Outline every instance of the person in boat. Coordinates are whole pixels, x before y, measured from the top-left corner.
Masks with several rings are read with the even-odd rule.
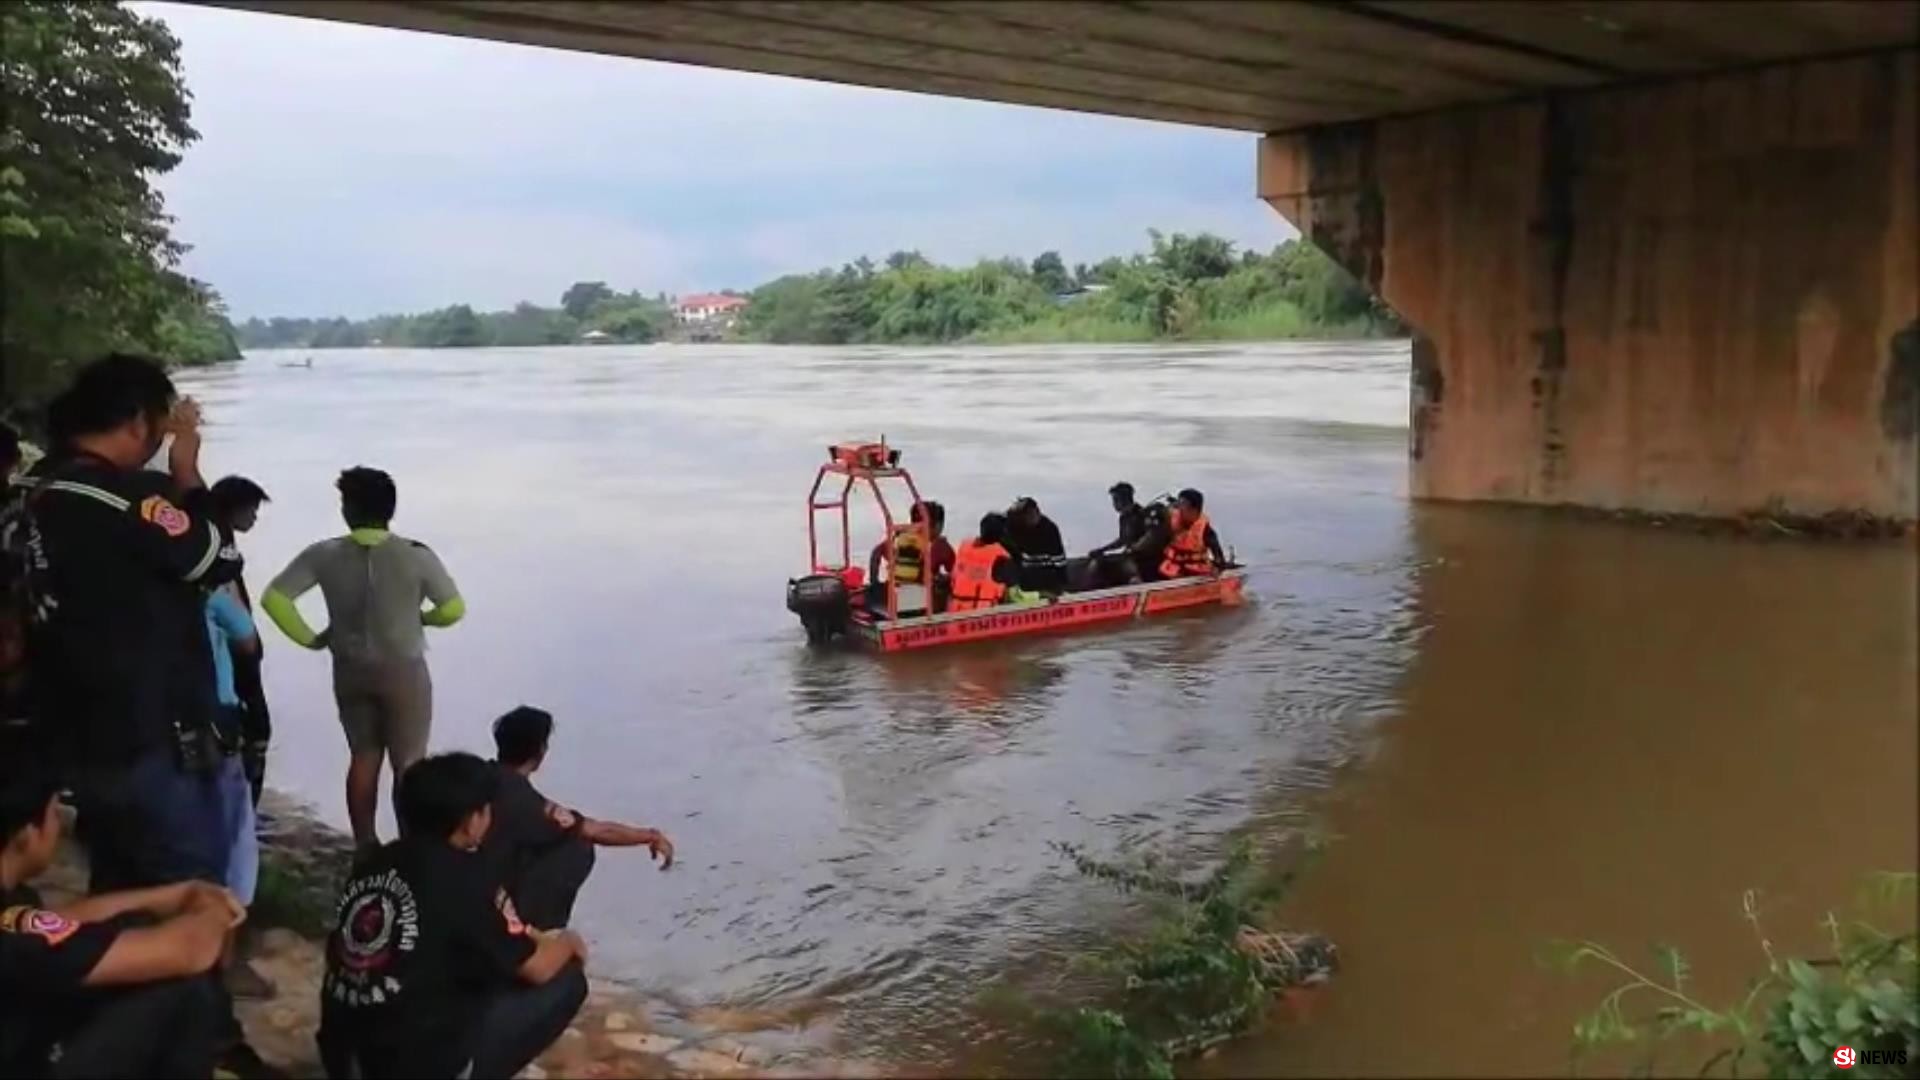
[[[956,553],[948,612],[966,612],[994,606],[1007,600],[1009,591],[1019,583],[1018,566],[1005,544],[1008,522],[1004,514],[988,513],[981,519],[978,536],[964,541]]]
[[[918,536],[912,533],[902,534],[890,544],[886,539],[875,545],[870,555],[868,572],[867,603],[869,610],[885,612],[886,606],[886,585],[881,576],[882,565],[887,566],[890,579],[902,586],[928,586],[932,589],[933,611],[944,610],[955,559],[955,551],[944,535],[945,509],[939,502],[915,503],[910,512],[910,522],[920,524],[924,516],[931,539],[931,551],[922,551]]]
[[[1021,497],[1009,508],[1004,546],[1014,558],[1019,569],[1019,587],[1032,592],[1056,594],[1067,590],[1067,562],[1063,539],[1057,525],[1043,513],[1032,497]]]
[[[1161,549],[1159,576],[1167,580],[1184,577],[1213,576],[1228,564],[1217,535],[1204,512],[1204,496],[1199,490],[1189,488],[1181,491],[1167,515],[1165,544]]]
[[[1138,582],[1140,575],[1130,556],[1131,549],[1145,537],[1148,531],[1147,511],[1136,502],[1134,486],[1122,480],[1108,489],[1113,507],[1118,517],[1118,533],[1115,539],[1089,552],[1089,559],[1093,562],[1095,580],[1100,587],[1110,587]]]
[[[480,849],[492,862],[503,887],[526,923],[546,930],[568,926],[575,900],[594,866],[597,847],[645,847],[664,871],[673,865],[674,846],[660,830],[589,818],[546,798],[530,781],[547,757],[554,726],[551,713],[522,704],[497,719],[493,726],[500,780],[493,802],[493,821]]]

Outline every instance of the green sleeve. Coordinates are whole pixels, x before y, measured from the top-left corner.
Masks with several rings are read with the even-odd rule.
[[[429,627],[442,628],[451,626],[458,622],[466,614],[466,607],[462,597],[456,595],[451,598],[438,603],[433,607],[423,612],[421,616],[422,624]]]
[[[269,588],[261,599],[261,607],[270,619],[290,640],[305,648],[314,648],[318,635],[305,621],[292,598],[275,586]]]

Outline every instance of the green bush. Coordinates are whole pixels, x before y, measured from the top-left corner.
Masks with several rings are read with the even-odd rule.
[[[1298,868],[1279,871],[1256,864],[1250,846],[1242,843],[1205,879],[1192,883],[1168,872],[1151,856],[1126,864],[1097,860],[1072,845],[1055,845],[1080,874],[1148,900],[1152,917],[1143,931],[1077,960],[1075,966],[1099,979],[1101,1000],[1093,1004],[1031,1003],[1015,992],[996,994],[1006,1004],[1018,1004],[1054,1043],[1062,1075],[1086,1077],[1172,1077],[1174,1063],[1250,1030],[1266,1017],[1279,990],[1320,981],[1333,972],[1334,950],[1321,938],[1273,933],[1260,929],[1297,876]]]
[[[1677,948],[1655,947],[1658,975],[1644,974],[1603,945],[1587,942],[1556,945],[1554,952],[1569,971],[1596,963],[1625,978],[1573,1030],[1574,1061],[1602,1049],[1639,1049],[1641,1071],[1654,1074],[1663,1044],[1688,1034],[1719,1045],[1698,1071],[1701,1076],[1722,1068],[1727,1076],[1739,1076],[1755,1062],[1767,1077],[1826,1077],[1891,1078],[1920,1074],[1920,962],[1914,931],[1891,934],[1859,920],[1844,925],[1830,912],[1823,922],[1833,949],[1830,956],[1812,959],[1778,956],[1760,924],[1754,892],[1744,897],[1745,915],[1759,942],[1767,967],[1738,1002],[1716,1007],[1696,999],[1690,989],[1691,969]],[[1916,877],[1913,873],[1877,874],[1873,898],[1882,905],[1904,896],[1910,905]],[[1843,1069],[1834,1063],[1835,1050],[1844,1045],[1862,1054],[1857,1064]],[[1904,1062],[1868,1062],[1866,1051],[1905,1053]]]

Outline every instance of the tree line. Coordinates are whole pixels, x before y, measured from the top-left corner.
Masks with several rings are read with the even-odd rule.
[[[836,269],[783,277],[755,290],[741,320],[744,334],[759,341],[804,343],[943,343],[961,341],[1121,341],[1169,338],[1284,338],[1310,336],[1367,336],[1403,333],[1401,322],[1362,285],[1311,244],[1289,240],[1269,252],[1236,252],[1234,243],[1213,234],[1165,234],[1151,229],[1149,251],[1067,268],[1059,253],[1048,251],[1032,259],[983,260],[969,267],[940,267],[914,251],[895,252],[879,265],[864,258]]]
[[[1149,230],[1149,251],[1069,268],[1056,251],[1032,259],[986,259],[968,267],[939,266],[916,251],[895,252],[879,264],[866,257],[834,270],[784,276],[746,293],[749,303],[729,333],[735,340],[808,344],[1096,341],[1137,341],[1172,338],[1239,339],[1388,335],[1404,332],[1399,320],[1350,275],[1310,244],[1289,240],[1269,252],[1237,251],[1233,242],[1211,234],[1166,234]],[[576,282],[552,309],[524,302],[509,311],[477,312],[463,304],[415,315],[388,315],[357,321],[337,317],[250,319],[237,328],[245,348],[428,347],[555,345],[574,343],[595,330],[613,342],[644,343],[670,336],[674,321],[666,297],[614,292],[603,282]]]
[[[665,295],[649,297],[636,292],[617,293],[601,281],[577,282],[563,292],[558,306],[549,308],[525,301],[506,311],[476,312],[470,305],[460,304],[418,314],[392,314],[357,320],[343,318],[251,318],[235,327],[242,348],[351,348],[372,346],[430,348],[575,344],[588,334],[604,335],[606,340],[623,343],[645,343],[661,339],[673,328],[673,315]]]
[[[239,349],[217,292],[177,270],[185,246],[174,239],[154,178],[176,167],[195,138],[176,39],[159,19],[143,17],[116,3],[19,1],[0,4],[0,362],[4,363],[6,405],[25,408],[60,384],[66,364],[116,349],[146,352],[185,365],[239,359]]]

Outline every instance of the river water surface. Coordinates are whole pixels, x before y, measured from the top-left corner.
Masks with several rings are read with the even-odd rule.
[[[1776,941],[1814,943],[1819,913],[1850,898],[1866,871],[1915,867],[1916,564],[1911,545],[1834,546],[1712,538],[1511,510],[1414,504],[1405,497],[1406,347],[1372,344],[929,350],[697,347],[355,352],[267,353],[187,381],[209,416],[208,473],[246,472],[275,498],[245,545],[256,590],[306,542],[341,531],[331,480],[346,465],[386,467],[401,486],[399,530],[433,545],[461,584],[471,615],[434,639],[437,747],[487,750],[490,718],[522,701],[552,709],[560,726],[542,787],[586,813],[662,826],[679,846],[679,865],[661,875],[640,855],[606,852],[577,909],[600,972],[692,1002],[825,1005],[844,1048],[926,1068],[1043,1070],[975,1001],[995,978],[1041,979],[1129,918],[1129,909],[1063,866],[1049,844],[1075,842],[1101,852],[1162,850],[1199,865],[1242,834],[1275,841],[1311,825],[1336,837],[1285,909],[1290,924],[1331,934],[1346,965],[1306,1018],[1238,1045],[1203,1067],[1220,1073],[1536,1073],[1564,1068],[1569,1024],[1609,984],[1547,972],[1534,956],[1552,938],[1593,937],[1632,951],[1658,939],[1686,948],[1707,990],[1734,988],[1761,960],[1740,914],[1742,890],[1757,889]],[[956,531],[1019,494],[1036,496],[1079,550],[1111,537],[1106,487],[1202,488],[1221,535],[1253,569],[1251,606],[1104,632],[890,658],[808,650],[782,603],[785,578],[805,570],[804,493],[827,442],[886,434]],[[345,759],[322,659],[268,635],[276,740],[270,780],[340,820]]]

